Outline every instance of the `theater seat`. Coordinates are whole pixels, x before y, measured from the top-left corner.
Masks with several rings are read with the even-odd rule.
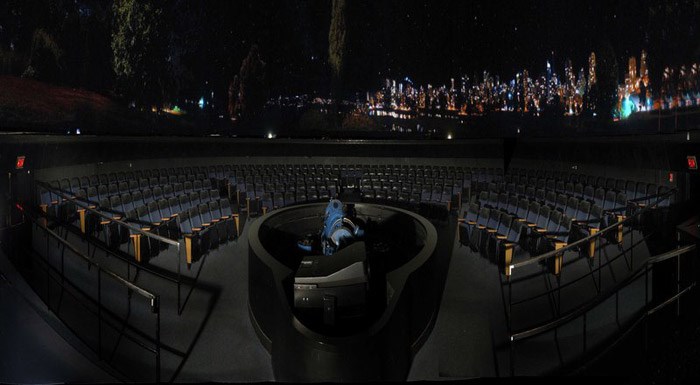
[[[511,223],[510,228],[505,238],[497,238],[495,253],[497,264],[502,273],[507,277],[511,276],[510,266],[512,263],[517,251],[521,246],[523,242],[523,238],[526,234],[526,229],[524,223],[513,219]]]

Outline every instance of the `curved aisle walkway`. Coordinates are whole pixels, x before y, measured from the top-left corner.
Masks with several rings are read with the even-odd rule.
[[[72,383],[76,382],[99,383],[115,383],[116,379],[94,363],[71,344],[81,345],[71,337],[69,331],[56,331],[63,328],[61,322],[48,312],[42,302],[18,275],[4,254],[0,253],[0,316],[0,383]],[[81,350],[88,349],[83,346]]]
[[[494,353],[492,332],[498,333],[499,340],[505,339],[506,334],[502,303],[496,266],[460,245],[455,236],[453,251],[443,293],[437,320],[433,332],[421,350],[416,355],[407,380],[428,380],[485,377],[498,376],[498,367]]]

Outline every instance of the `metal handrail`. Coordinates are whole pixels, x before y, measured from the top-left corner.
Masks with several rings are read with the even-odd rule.
[[[114,272],[103,267],[73,246],[70,242],[60,236],[48,227],[47,223],[40,223],[37,218],[33,215],[26,213],[24,218],[29,218],[32,222],[43,229],[47,235],[47,263],[49,268],[54,269],[48,261],[49,253],[48,255],[49,236],[55,239],[74,254],[88,264],[88,268],[93,265],[97,271],[97,285],[98,291],[97,295],[98,341],[97,353],[99,358],[102,359],[101,353],[102,351],[102,322],[106,322],[107,325],[116,329],[116,326],[112,324],[107,320],[102,320],[101,280],[102,274],[105,274],[119,284],[127,288],[130,292],[134,292],[148,300],[150,306],[151,312],[155,314],[156,319],[154,347],[150,347],[127,334],[123,334],[129,339],[150,352],[155,354],[156,366],[156,382],[160,382],[161,374],[161,341],[160,334],[161,320],[160,297],[120,276]],[[50,287],[47,284],[47,304],[50,310],[50,302],[48,295]],[[130,326],[130,330],[134,330],[139,334],[143,333]],[[50,271],[47,269],[47,281],[50,276]],[[104,311],[113,314],[105,307]],[[63,266],[61,269],[61,275],[63,278]],[[63,253],[61,260],[63,264]]]
[[[605,228],[594,234],[589,235],[562,248],[550,251],[535,257],[516,263],[509,265],[509,270],[511,273],[515,269],[539,262],[561,254],[567,251],[589,242],[593,239],[600,237],[610,231],[616,229],[620,226],[632,220],[636,216],[641,215],[642,213],[655,207],[669,195],[676,192],[676,189],[674,188],[661,195],[656,196],[660,198],[654,203],[645,207],[640,211],[634,215],[624,219],[624,220],[617,222]]]
[[[90,258],[74,247],[71,243],[64,239],[46,226],[39,223],[36,219],[29,216],[34,223],[38,224],[50,235],[60,243],[72,251],[74,254],[82,259],[90,265],[97,268],[119,283],[131,290],[152,301],[156,300],[158,296],[139,286],[125,279],[112,271],[101,266]]]
[[[63,190],[58,190],[52,187],[45,182],[37,181],[37,183],[46,189],[55,193],[65,199],[73,202],[77,205],[84,209],[101,217],[117,223],[135,232],[165,243],[175,246],[180,250],[180,243],[172,239],[148,232],[121,220],[114,218],[83,204],[82,199],[78,197],[64,194]]]
[[[581,316],[612,296],[621,289],[637,279],[652,265],[669,259],[674,258],[696,249],[696,245],[692,244],[679,249],[675,249],[648,259],[636,272],[623,281],[611,288],[603,295],[598,297],[578,308],[556,319],[523,331],[511,334],[510,341],[520,341],[540,334],[556,328],[565,324],[568,322]]]

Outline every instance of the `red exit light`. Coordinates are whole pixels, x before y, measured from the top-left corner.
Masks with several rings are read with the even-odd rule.
[[[25,156],[18,156],[16,160],[16,169],[18,170],[23,169],[25,161]]]
[[[696,156],[688,156],[687,159],[688,168],[691,170],[697,170],[697,163]]]

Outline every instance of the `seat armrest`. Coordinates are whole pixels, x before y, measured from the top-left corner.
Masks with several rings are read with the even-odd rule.
[[[605,210],[606,212],[610,212],[612,213],[624,211],[628,208],[626,207],[616,207],[614,208],[613,208]]]

